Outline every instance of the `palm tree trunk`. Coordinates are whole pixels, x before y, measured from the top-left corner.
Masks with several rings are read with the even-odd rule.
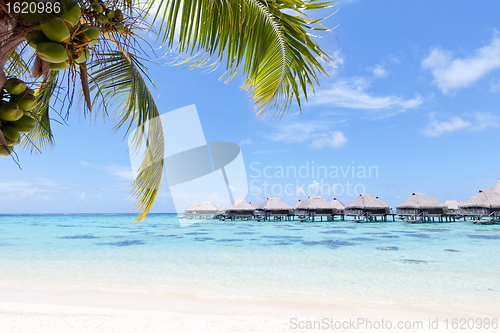
[[[19,14],[9,13],[6,4],[15,2],[11,0],[0,0],[0,89],[2,89],[5,84],[6,79],[6,75],[4,71],[4,67],[11,53],[24,41],[29,25]]]

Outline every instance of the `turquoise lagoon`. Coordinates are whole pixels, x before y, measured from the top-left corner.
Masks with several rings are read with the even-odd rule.
[[[0,215],[0,288],[23,290],[85,290],[177,296],[301,300],[336,303],[346,301],[389,304],[416,304],[434,306],[453,306],[462,304],[476,308],[498,309],[500,293],[500,225],[475,225],[469,222],[418,224],[399,222],[357,224],[351,221],[339,222],[261,222],[247,221],[225,222],[214,220],[202,221],[183,228],[174,214],[151,214],[141,223],[133,224],[136,215],[120,214],[92,214],[88,215]]]

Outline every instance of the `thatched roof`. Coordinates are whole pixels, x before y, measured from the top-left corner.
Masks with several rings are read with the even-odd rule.
[[[447,208],[447,209],[454,210],[458,210],[459,208],[459,202],[456,200],[446,200],[445,203],[444,203]]]
[[[344,210],[345,206],[343,203],[338,200],[339,199],[334,198],[330,203],[332,204],[333,208],[339,211]]]
[[[447,208],[444,204],[424,193],[413,193],[412,195],[396,207],[398,209],[436,209]]]
[[[287,211],[291,209],[291,207],[284,202],[279,198],[275,197],[271,197],[266,199],[259,207],[260,209],[268,211]]]
[[[218,209],[212,202],[208,201],[203,201],[197,206],[193,210],[197,212],[205,212],[212,213],[210,212],[217,213],[220,211]]]
[[[349,204],[344,208],[346,209],[390,209],[391,207],[380,199],[370,194],[361,194]]]
[[[500,194],[500,177],[498,180],[491,190],[492,191],[497,193]]]
[[[500,208],[500,194],[493,191],[485,190],[484,191],[480,190],[477,194],[465,201],[458,205],[461,208]]]
[[[249,203],[254,209],[258,209],[260,205],[256,202],[249,202]]]
[[[320,196],[309,196],[300,206],[301,209],[316,210],[333,210],[333,208],[332,204]]]
[[[193,203],[184,210],[186,211],[194,211],[197,206],[201,204],[200,202],[197,202]]]
[[[226,209],[226,211],[252,211],[256,209],[253,207],[247,202],[243,199],[235,199]]]
[[[302,208],[301,206],[302,206],[305,201],[304,201],[300,199],[298,201],[294,203],[291,207],[295,209]]]
[[[216,207],[220,213],[221,212],[225,210],[224,209],[222,205],[216,205]]]

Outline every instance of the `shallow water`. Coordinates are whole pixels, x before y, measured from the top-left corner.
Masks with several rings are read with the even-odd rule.
[[[291,221],[281,222],[225,222],[210,220],[182,227],[174,214],[151,214],[145,221],[134,225],[135,215],[0,215],[0,287],[45,290],[106,290],[171,295],[287,299],[304,299],[328,302],[338,302],[346,299],[365,302],[405,304],[465,304],[496,308],[500,294],[500,227],[496,225],[479,226],[468,222],[417,225],[400,222],[356,224],[350,221],[303,223]]]

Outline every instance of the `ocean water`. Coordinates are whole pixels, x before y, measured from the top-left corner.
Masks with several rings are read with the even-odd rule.
[[[182,227],[174,214],[151,214],[140,224],[133,224],[136,215],[120,214],[87,215],[0,215],[0,288],[14,288],[26,290],[98,290],[160,295],[238,298],[313,300],[321,302],[349,301],[390,304],[432,304],[436,306],[458,304],[496,309],[500,293],[500,225],[475,225],[469,222],[418,224],[398,222],[356,224],[352,222],[262,222],[246,221],[226,222],[211,220]]]

